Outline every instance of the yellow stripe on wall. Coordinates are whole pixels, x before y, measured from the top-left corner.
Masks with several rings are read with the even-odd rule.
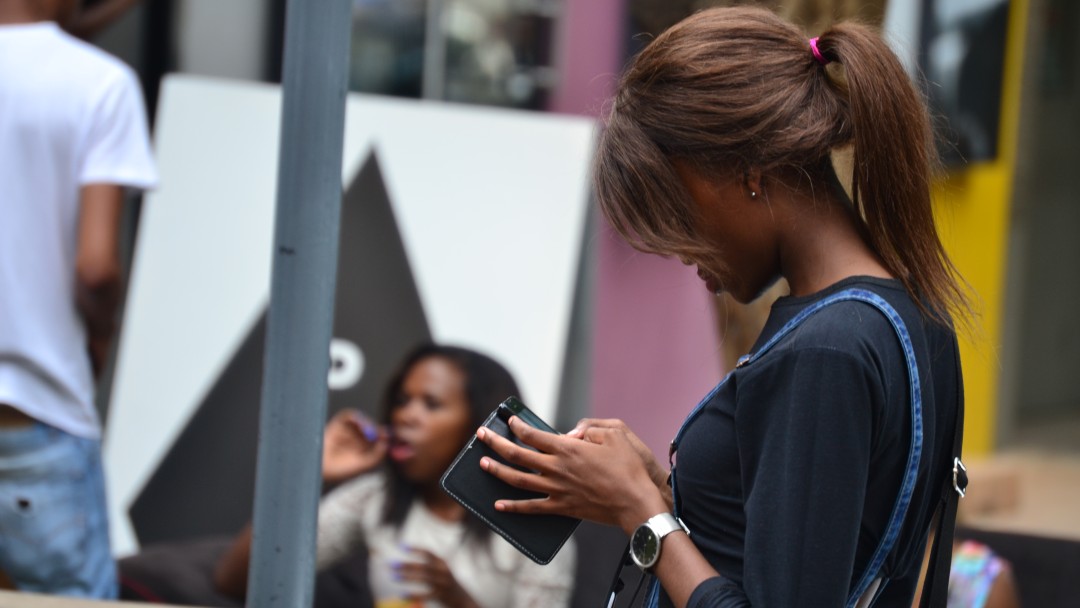
[[[966,455],[985,455],[995,448],[1003,311],[1010,211],[1013,191],[1020,108],[1022,67],[1029,5],[1027,0],[1011,0],[1009,14],[1003,81],[998,157],[990,162],[975,163],[949,173],[935,191],[935,207],[941,237],[952,260],[974,291],[974,305],[979,316],[974,320],[972,335],[961,335],[961,352],[966,398],[965,438],[964,451]]]

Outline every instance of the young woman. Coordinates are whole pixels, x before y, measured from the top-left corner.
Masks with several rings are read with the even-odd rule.
[[[911,606],[929,525],[950,465],[961,380],[952,316],[967,311],[962,287],[935,231],[930,198],[933,145],[926,107],[898,61],[874,31],[857,24],[839,24],[813,40],[765,9],[729,8],[701,11],[661,34],[635,58],[619,85],[599,147],[594,177],[599,201],[610,223],[637,248],[694,263],[709,292],[727,291],[739,302],[750,302],[782,276],[792,292],[777,302],[751,355],[705,398],[677,435],[677,465],[669,488],[667,471],[620,421],[584,420],[567,437],[544,434],[514,420],[511,428],[535,453],[479,430],[478,435],[508,460],[538,472],[528,474],[484,459],[482,468],[514,485],[548,494],[546,500],[497,502],[507,512],[568,514],[619,526],[633,537],[631,555],[660,582],[648,601],[662,605],[786,607],[797,606]],[[846,149],[854,157],[851,183],[843,185],[830,158]]]
[[[511,375],[493,359],[465,348],[429,345],[410,354],[387,388],[383,421],[386,430],[375,431],[352,411],[341,412],[330,421],[325,434],[323,475],[327,482],[342,483],[320,503],[316,559],[321,570],[364,545],[369,551],[369,581],[376,607],[522,607],[542,608],[568,606],[573,584],[575,552],[571,545],[547,566],[538,566],[491,532],[442,491],[437,482],[477,427],[502,399],[520,393]],[[219,588],[234,595],[244,592],[251,536],[243,535],[219,563],[216,576]]]

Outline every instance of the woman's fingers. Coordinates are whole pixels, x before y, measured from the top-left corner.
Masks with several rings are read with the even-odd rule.
[[[627,429],[625,422],[620,419],[609,419],[583,418],[576,424],[574,429],[566,434],[570,435],[573,434],[580,435],[587,429],[593,427],[602,428]]]
[[[401,563],[397,568],[399,579],[420,583],[427,587],[427,592],[417,591],[409,596],[410,601],[425,602],[429,600],[437,600],[444,605],[451,606],[474,605],[467,593],[458,583],[446,562],[438,556],[424,549],[412,547],[408,550],[422,559],[418,561]]]
[[[496,452],[500,456],[508,462],[521,467],[544,472],[547,466],[547,461],[550,457],[545,454],[525,448],[481,426],[477,433],[477,437]],[[519,422],[515,425],[511,424],[511,430],[516,433],[521,427],[528,426]],[[524,442],[524,437],[518,436]],[[512,418],[511,423],[516,419]]]
[[[324,434],[322,468],[324,481],[330,483],[339,483],[347,479],[371,470],[382,461],[389,447],[389,438],[387,432],[376,425],[365,417],[357,410],[345,409],[334,415],[327,424]]]
[[[378,441],[380,435],[385,433],[372,421],[357,410],[350,410],[345,420],[352,430],[369,443],[374,443]]]
[[[637,435],[633,433],[623,421],[618,419],[582,419],[569,435],[591,443],[601,443],[612,432],[621,433],[639,456],[645,465],[650,477],[659,488],[667,485],[667,467],[656,458],[654,454]]]
[[[547,495],[562,490],[553,479],[529,471],[525,471],[503,464],[492,458],[482,457],[480,463],[481,469],[514,487]]]
[[[524,500],[497,500],[495,506],[496,510],[509,513],[530,514],[557,514],[566,515],[567,511],[566,507],[550,497]]]
[[[417,555],[422,559],[416,560],[408,560],[397,563],[395,566],[396,571],[401,580],[419,582],[430,583],[436,576],[441,563],[445,568],[445,563],[436,556],[425,550],[414,548],[408,548],[409,552]]]
[[[660,494],[651,479],[655,461],[649,450],[619,420],[591,420],[579,425],[576,438],[547,433],[533,428],[514,417],[509,422],[511,430],[521,442],[539,451],[533,451],[481,427],[476,435],[501,458],[483,457],[480,464],[483,470],[512,486],[539,493],[543,497],[529,500],[497,499],[494,507],[499,511],[526,514],[560,514],[620,526],[626,529],[629,522],[639,523],[642,499],[651,499]]]
[[[381,430],[377,434],[374,442],[369,447],[369,459],[375,461],[376,463],[381,462],[389,448],[389,434]]]
[[[513,466],[502,463],[493,458],[483,457],[480,462],[481,468],[501,480],[515,487],[545,494],[550,494],[560,489],[553,479],[543,476],[551,472],[552,456],[525,448],[485,428],[480,428],[477,433],[478,438],[491,448],[497,454]],[[515,431],[526,425],[519,421],[514,425],[515,417],[510,420]]]
[[[629,429],[621,419],[604,419],[586,418],[580,420],[577,424],[574,429],[567,433],[568,437],[584,439],[588,430],[592,428],[600,428],[626,431]]]
[[[348,449],[363,450],[379,443],[380,439],[385,438],[386,432],[362,414],[359,410],[347,409],[340,411],[332,417],[326,426],[324,436],[324,443],[339,449]]]
[[[518,416],[513,416],[508,420],[508,425],[515,436],[522,442],[542,452],[550,454],[557,452],[563,440],[558,434],[548,432],[535,428],[524,422]]]

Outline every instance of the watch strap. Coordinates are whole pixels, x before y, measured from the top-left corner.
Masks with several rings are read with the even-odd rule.
[[[665,512],[651,517],[646,523],[657,535],[658,539],[662,539],[670,533],[681,530],[689,534],[689,531],[683,522],[671,513]]]

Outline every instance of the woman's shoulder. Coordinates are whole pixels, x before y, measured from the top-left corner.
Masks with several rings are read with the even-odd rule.
[[[867,356],[877,359],[882,350],[893,353],[901,352],[900,332],[909,338],[922,342],[925,333],[950,332],[946,327],[934,328],[935,322],[928,320],[898,280],[869,277],[852,277],[810,296],[781,298],[774,306],[760,342],[762,346],[769,336],[780,333],[785,325],[802,316],[803,320],[790,333],[790,339],[785,340],[784,347],[795,350],[816,349],[841,351],[858,357]]]
[[[358,476],[343,482],[325,495],[320,502],[320,509],[334,508],[340,506],[349,509],[355,509],[359,506],[367,503],[376,502],[381,503],[385,496],[386,477],[380,470]]]
[[[322,567],[341,559],[368,539],[372,530],[377,529],[384,495],[384,475],[377,473],[369,473],[344,482],[324,496],[319,503],[318,516],[317,563]]]
[[[904,379],[907,373],[905,345],[910,345],[921,367],[945,362],[939,355],[955,350],[955,335],[951,329],[926,317],[898,281],[866,277],[852,277],[816,294],[800,297],[785,297],[777,301],[751,355],[753,363],[740,370],[745,382],[759,376],[772,382],[778,372],[791,379],[799,369],[811,374],[837,369],[861,376],[885,389]],[[868,299],[884,306],[876,307]]]

